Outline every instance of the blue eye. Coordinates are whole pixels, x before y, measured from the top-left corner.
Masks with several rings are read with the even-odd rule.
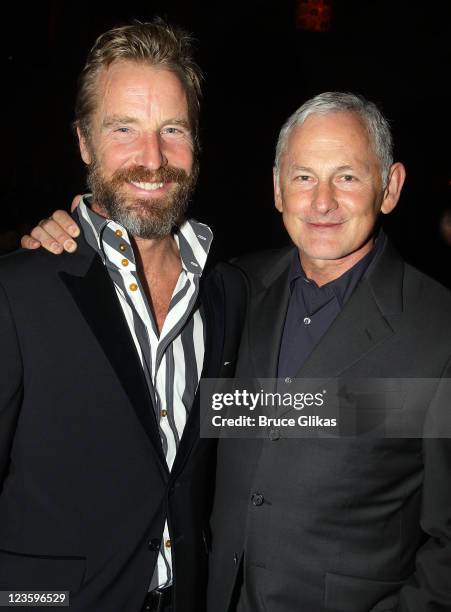
[[[173,127],[165,127],[163,131],[166,133],[173,134],[177,134],[181,133],[181,130],[177,128]]]

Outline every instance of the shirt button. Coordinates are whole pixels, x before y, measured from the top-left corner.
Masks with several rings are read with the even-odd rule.
[[[116,229],[115,231],[115,235],[118,237],[122,237],[123,236],[123,232],[119,229]]]
[[[138,289],[138,285],[136,283],[132,283],[129,285],[129,289],[132,291],[136,291]]]
[[[122,259],[121,264],[126,267],[126,265],[127,267],[129,263],[128,259]]]
[[[264,501],[264,496],[258,493],[254,493],[251,497],[251,501],[254,506],[258,506],[257,507],[262,505]]]
[[[305,317],[303,320],[304,324],[306,325],[310,325],[311,323],[311,319],[309,317]]]
[[[271,429],[269,432],[269,439],[272,441],[276,441],[280,439],[280,435],[278,430],[276,429]]]
[[[120,244],[119,247],[120,251],[122,252],[126,251],[127,247],[125,244]]]
[[[289,377],[286,377],[284,380],[284,381],[286,384],[290,384],[292,381],[293,380]]]
[[[160,413],[161,417],[166,417],[167,415],[167,410],[163,409],[162,409]]]
[[[171,548],[171,540],[168,539],[165,543],[165,547],[167,548]]]

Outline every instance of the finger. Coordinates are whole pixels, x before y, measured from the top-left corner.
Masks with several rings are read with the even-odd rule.
[[[56,254],[62,252],[63,247],[67,252],[72,252],[76,250],[76,243],[60,224],[52,218],[48,218],[39,222],[38,226],[47,233],[56,245],[56,251],[55,248],[55,244],[50,245],[54,247],[50,249]],[[36,237],[33,231],[31,236]],[[59,211],[62,213],[68,215],[63,211]],[[49,240],[46,236],[45,240]]]
[[[41,246],[41,243],[30,235],[27,234],[21,237],[21,247],[27,249],[35,249]]]
[[[59,254],[63,252],[63,244],[69,237],[61,230],[60,226],[51,219],[47,219],[41,221],[31,232],[32,237],[40,242],[41,246],[47,250],[55,254]]]
[[[68,234],[73,237],[77,237],[80,233],[80,229],[71,216],[66,211],[62,210],[57,210],[51,215],[51,219],[52,219],[61,226],[62,229]]]
[[[71,206],[71,212],[73,212],[77,207],[80,202],[82,196],[80,195],[76,195],[73,200]]]

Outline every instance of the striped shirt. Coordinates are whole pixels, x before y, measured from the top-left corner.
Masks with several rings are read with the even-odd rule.
[[[192,220],[185,221],[174,235],[180,254],[182,269],[172,296],[167,315],[160,334],[136,268],[136,262],[131,241],[125,228],[118,224],[95,213],[85,204],[89,202],[89,196],[83,196],[77,210],[81,227],[88,244],[98,253],[113,283],[143,368],[153,406],[168,467],[172,468],[180,440],[195,396],[203,365],[205,342],[204,322],[198,299],[200,277],[204,268],[212,238],[210,227]],[[148,590],[172,585],[172,568],[171,545],[168,524],[166,520],[156,566]]]

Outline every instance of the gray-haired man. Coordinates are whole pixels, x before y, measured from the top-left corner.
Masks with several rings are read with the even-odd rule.
[[[397,204],[405,176],[403,165],[393,162],[389,125],[374,105],[352,94],[326,93],[306,102],[284,125],[278,142],[274,175],[275,201],[294,246],[277,252],[259,253],[237,261],[248,277],[250,302],[235,376],[247,379],[278,378],[286,392],[295,378],[435,378],[451,376],[451,293],[404,262],[378,227],[379,214],[389,213]],[[208,604],[212,612],[267,610],[271,612],[389,612],[451,611],[451,440],[361,437],[330,439],[322,435],[308,439],[286,439],[285,432],[272,427],[264,440],[219,440],[215,502],[213,511]],[[402,396],[395,398],[396,406],[402,408]]]

